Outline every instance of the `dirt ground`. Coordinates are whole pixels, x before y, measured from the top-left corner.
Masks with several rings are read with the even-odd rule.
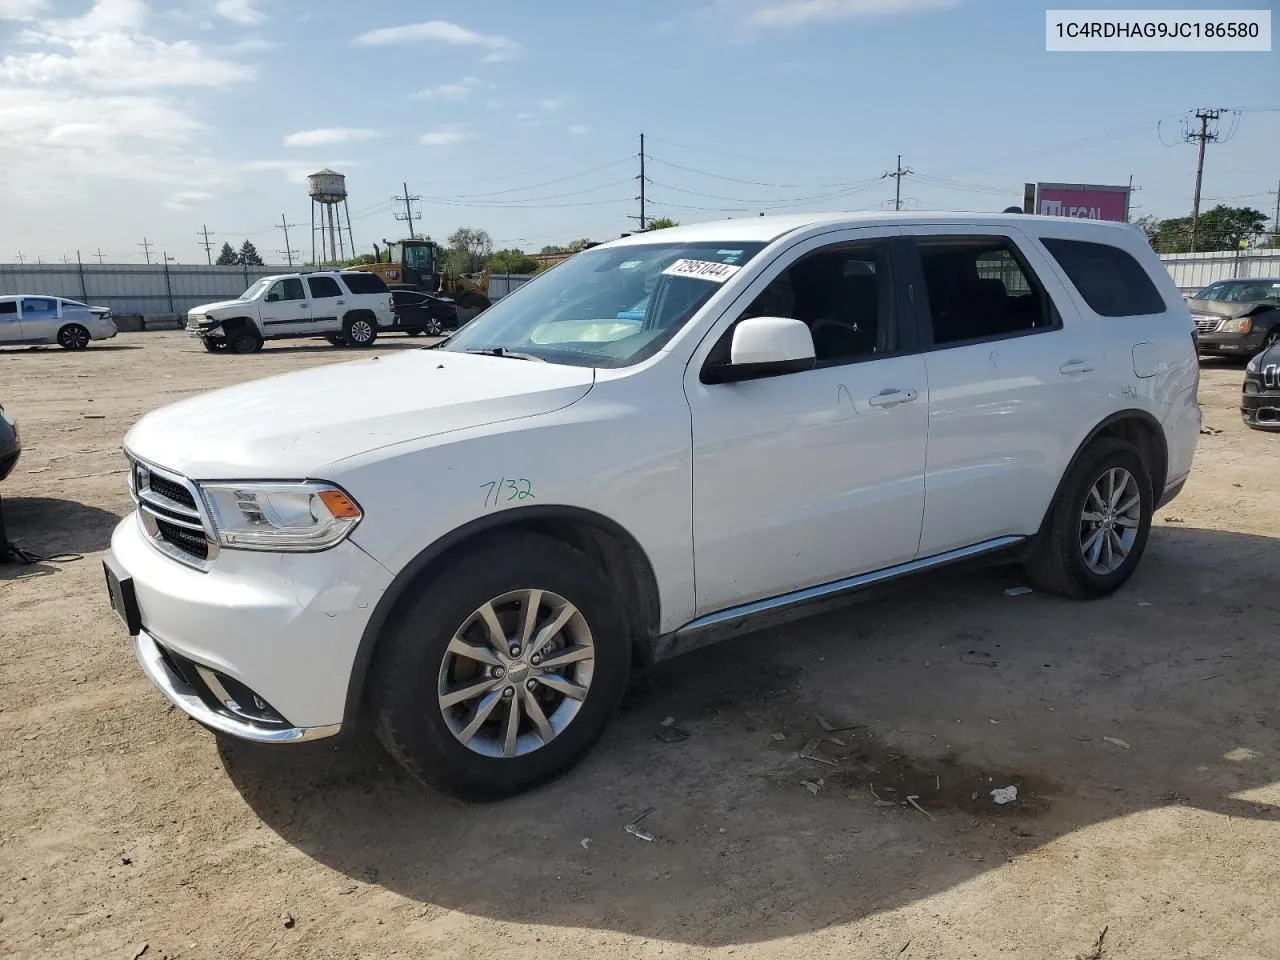
[[[1160,512],[1142,568],[1119,595],[1091,604],[1003,592],[1022,583],[1016,568],[939,575],[835,613],[674,661],[630,704],[586,763],[556,784],[509,802],[466,806],[413,784],[374,750],[301,757],[224,745],[167,705],[142,677],[125,634],[108,609],[99,561],[116,519],[130,510],[120,446],[124,430],[144,412],[198,390],[350,357],[320,342],[271,346],[255,357],[210,356],[181,334],[130,334],[75,355],[56,349],[0,352],[0,399],[19,420],[27,448],[14,475],[0,487],[11,536],[32,551],[83,553],[84,561],[0,569],[0,956],[29,958],[499,957],[524,956],[963,958],[1280,958],[1280,660],[1274,655],[1280,630],[1280,438],[1245,430],[1236,409],[1241,369],[1205,363],[1202,391],[1206,427],[1187,492]],[[654,737],[667,716],[690,735],[673,744]],[[623,826],[648,809],[649,843]],[[1013,785],[1018,799],[998,806],[989,791]],[[421,344],[388,336],[379,352]],[[816,738],[825,763],[799,755]]]

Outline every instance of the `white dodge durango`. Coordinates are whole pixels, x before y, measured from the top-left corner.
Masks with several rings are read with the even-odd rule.
[[[790,617],[877,583],[1001,554],[1021,561],[1041,588],[1084,599],[1110,594],[1131,576],[1146,546],[1153,511],[1178,494],[1189,472],[1200,425],[1193,324],[1182,297],[1140,231],[1127,225],[1032,216],[917,214],[761,217],[642,233],[584,251],[510,295],[438,346],[251,382],[180,402],[145,416],[125,438],[136,511],[117,527],[106,566],[111,601],[134,637],[142,669],[173,703],[218,734],[286,745],[337,737],[367,717],[390,753],[417,777],[458,794],[501,796],[560,774],[590,749],[619,703],[632,668]]]

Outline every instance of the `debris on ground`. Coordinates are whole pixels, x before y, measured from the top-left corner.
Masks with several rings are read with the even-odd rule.
[[[1018,794],[1016,785],[1010,785],[1002,788],[997,788],[990,791],[993,801],[998,805],[1004,805],[1016,801]]]
[[[1019,586],[1010,588],[1003,591],[1005,596],[1015,597],[1033,593],[1032,588],[1025,586]]]
[[[658,728],[655,734],[656,738],[663,742],[670,743],[674,743],[682,741],[688,738],[689,734],[686,730],[676,725],[674,717],[667,717]]]
[[[816,781],[802,780],[801,784],[806,787],[811,794],[816,794],[821,790],[825,782],[823,778]]]
[[[771,735],[771,739],[777,742],[782,742],[786,740],[786,735],[779,733],[775,733]]]
[[[291,914],[285,912],[281,917],[282,924],[287,929],[292,929],[295,925],[295,921]]]
[[[1104,926],[1100,932],[1091,950],[1085,953],[1078,953],[1075,960],[1102,960],[1103,956],[1103,946],[1105,937],[1108,930],[1108,926]]]
[[[937,818],[924,809],[918,802],[918,795],[911,795],[906,797],[906,801],[913,807],[922,813],[932,821],[937,822]]]
[[[813,739],[808,742],[800,752],[799,756],[804,759],[812,760],[821,763],[834,766],[834,762],[825,758],[816,755],[816,750],[822,744],[822,739]]]
[[[585,850],[589,849],[591,838],[585,837],[580,840],[581,847]]]
[[[1185,522],[1183,518],[1174,516],[1167,516],[1163,518],[1165,522],[1170,523],[1180,524]]]
[[[1131,748],[1130,744],[1123,740],[1113,737],[1107,736],[1102,739],[1106,742],[1126,750],[1130,750]]]
[[[131,960],[138,960],[146,954],[149,948],[149,942],[144,942],[135,948],[131,958]]]
[[[1136,604],[1140,608],[1148,608],[1153,606],[1152,602],[1145,601],[1141,601]]]
[[[875,805],[882,807],[890,807],[897,806],[897,804],[893,802],[884,800],[876,794],[873,783],[868,785]]]
[[[1215,435],[1220,434],[1224,431],[1220,428],[1209,426],[1202,426],[1199,431],[1201,435]]]
[[[831,733],[863,728],[865,724],[858,724],[841,721],[833,723],[825,719],[819,715],[815,715],[815,719],[824,732]]]
[[[652,843],[657,842],[658,838],[644,828],[639,825],[641,821],[656,811],[656,807],[650,807],[624,826],[625,831],[629,834],[641,840]]]

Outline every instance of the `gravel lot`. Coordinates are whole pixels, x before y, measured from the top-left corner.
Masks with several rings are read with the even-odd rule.
[[[1205,363],[1202,388],[1206,430],[1187,492],[1160,514],[1141,570],[1119,595],[1089,605],[1003,591],[1022,583],[1016,568],[940,575],[837,612],[667,664],[652,691],[634,699],[584,766],[550,787],[503,804],[463,805],[418,788],[373,749],[305,758],[224,745],[176,712],[144,680],[106,601],[99,561],[115,521],[129,510],[120,439],[145,411],[200,390],[351,357],[320,342],[269,346],[255,357],[210,356],[182,334],[129,334],[75,355],[57,349],[0,351],[0,399],[20,422],[27,449],[1,490],[11,537],[33,551],[84,553],[83,562],[0,568],[0,956],[20,958],[658,956],[937,958],[1275,958],[1280,950],[1280,755],[1276,643],[1280,622],[1280,438],[1245,430],[1236,408],[1241,369]],[[651,843],[625,833],[623,825],[650,807]],[[666,716],[691,734],[676,744],[653,736]],[[1016,784],[1018,800],[998,807],[989,791]],[[421,345],[397,336],[380,340],[376,353]],[[819,755],[830,764],[798,756],[817,737]]]

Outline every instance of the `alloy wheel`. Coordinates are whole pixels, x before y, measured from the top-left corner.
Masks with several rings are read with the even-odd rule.
[[[1120,467],[1113,467],[1104,472],[1094,483],[1087,494],[1081,515],[1079,541],[1082,556],[1086,565],[1093,573],[1105,576],[1115,572],[1124,564],[1135,544],[1142,517],[1142,498],[1137,481],[1129,471]]]

